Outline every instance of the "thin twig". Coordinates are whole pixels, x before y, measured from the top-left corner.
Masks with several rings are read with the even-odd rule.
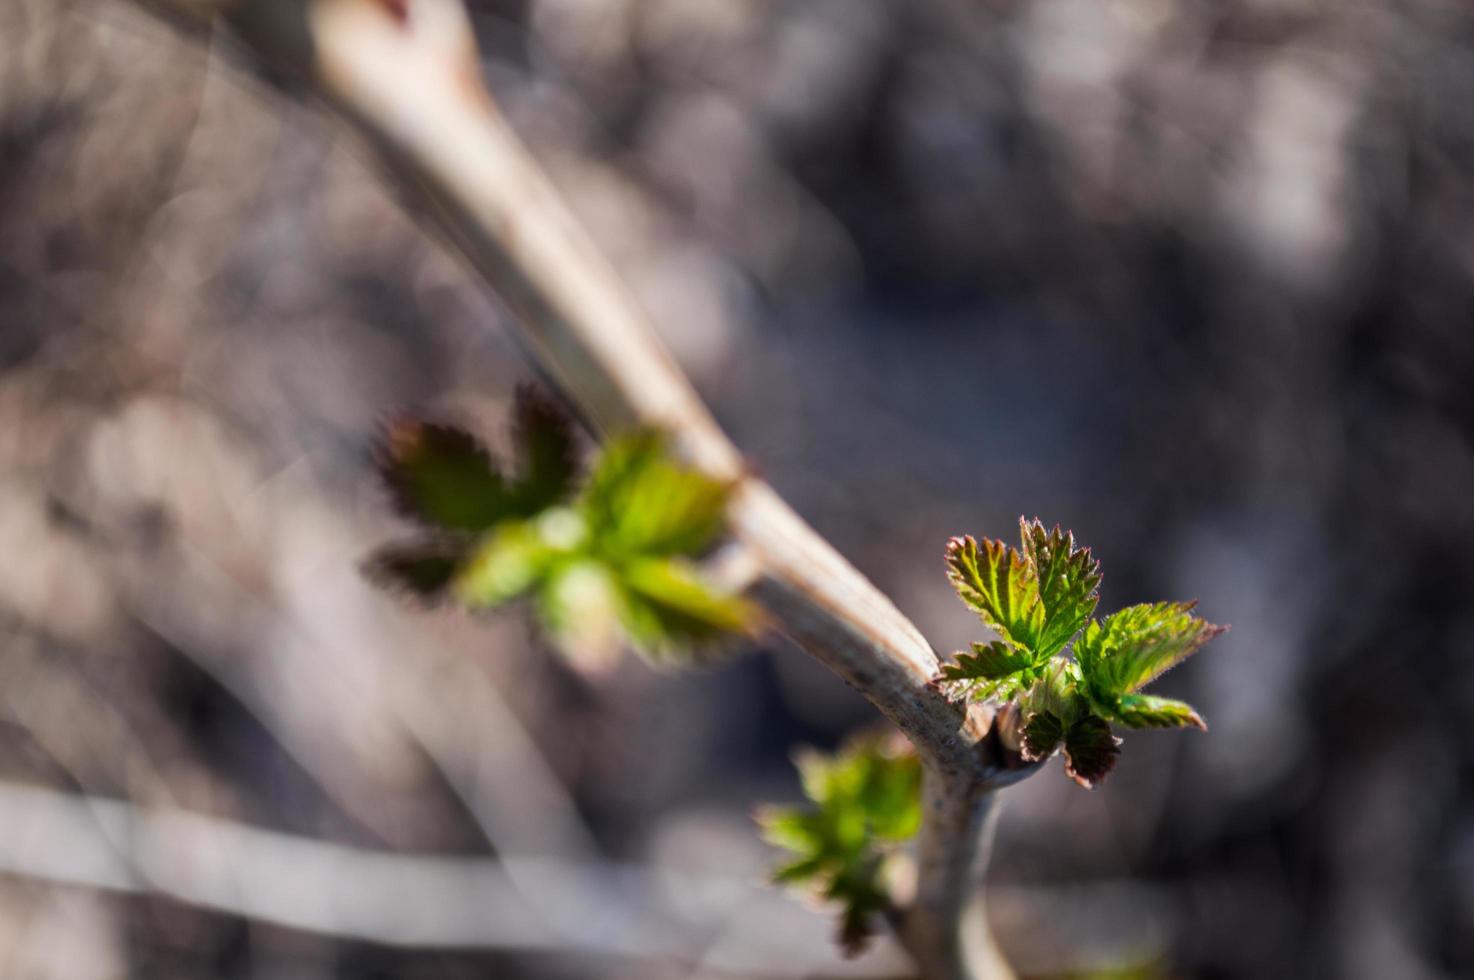
[[[0,781],[0,874],[124,895],[159,895],[200,908],[313,934],[413,949],[513,950],[690,963],[704,976],[899,976],[903,954],[890,944],[859,961],[840,961],[827,919],[746,877],[657,866],[555,858],[511,859],[517,877],[538,879],[561,899],[553,910],[529,908],[505,860],[442,854],[399,854],[295,836],[169,807],[144,807],[129,801]],[[1152,956],[1171,941],[1179,895],[1141,882],[1103,880],[1083,887],[1003,887],[994,896],[1005,918],[1043,924],[1015,949],[1035,974],[1091,973]]]
[[[928,771],[917,894],[900,935],[930,979],[1007,975],[997,956],[971,956],[984,923],[968,919],[972,889],[959,886],[958,860],[966,883],[976,881],[991,790],[1002,774],[1020,772],[1016,758],[1002,750],[987,708],[958,706],[932,682],[939,665],[931,646],[894,605],[792,511],[768,486],[745,474],[743,461],[659,342],[646,316],[500,113],[482,84],[474,39],[459,0],[215,0],[218,15],[248,55],[280,82],[333,105],[420,197],[418,202],[516,315],[525,342],[542,367],[597,426],[609,431],[642,422],[668,429],[689,460],[714,475],[742,481],[730,515],[735,541],[750,551],[761,574],[750,591],[780,629],[858,690],[913,741]],[[212,0],[147,0],[197,25],[208,22]]]
[[[0,781],[0,873],[126,894],[159,894],[195,906],[315,934],[415,949],[511,949],[705,964],[725,974],[777,977],[808,973],[854,976],[894,975],[899,953],[851,969],[829,948],[828,925],[818,915],[796,919],[766,888],[736,877],[556,858],[478,858],[461,855],[410,855],[371,850],[289,835],[177,809],[147,809],[122,801]],[[756,915],[776,907],[787,915],[789,928],[767,931],[759,943],[709,952],[710,938],[721,933],[736,908]],[[529,879],[558,900],[535,908],[526,903],[523,883]]]

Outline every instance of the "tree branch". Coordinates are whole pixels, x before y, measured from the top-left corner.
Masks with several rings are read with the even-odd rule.
[[[974,952],[991,949],[983,922],[966,915],[986,851],[981,838],[993,788],[1029,771],[997,736],[990,709],[955,704],[932,681],[940,666],[932,647],[894,605],[792,511],[769,487],[745,473],[741,458],[659,342],[644,313],[507,123],[482,85],[474,40],[459,0],[144,0],[195,26],[222,21],[250,58],[287,86],[333,105],[418,194],[418,201],[517,317],[524,341],[541,366],[600,429],[618,429],[637,423],[666,428],[692,463],[716,476],[741,481],[729,514],[733,537],[749,554],[755,575],[749,590],[783,632],[862,693],[914,743],[927,770],[926,800],[917,892],[900,935],[930,979],[1007,975],[1001,958]]]

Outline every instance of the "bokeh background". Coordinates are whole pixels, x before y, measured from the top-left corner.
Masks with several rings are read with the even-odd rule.
[[[1474,973],[1474,12],[1459,0],[914,0],[488,0],[472,3],[490,87],[662,327],[664,338],[754,464],[946,651],[979,632],[941,574],[948,534],[1011,535],[1021,512],[1069,525],[1105,561],[1104,610],[1148,598],[1190,598],[1233,631],[1159,685],[1201,707],[1211,734],[1129,734],[1120,768],[1098,792],[1079,791],[1053,765],[1007,794],[991,873],[994,927],[1028,976],[1440,978]],[[853,963],[832,952],[826,918],[761,883],[770,856],[749,818],[755,803],[798,798],[788,754],[874,722],[867,705],[795,650],[775,644],[698,672],[657,673],[630,657],[598,676],[569,666],[515,613],[476,619],[413,607],[367,586],[357,563],[398,528],[370,466],[376,424],[397,407],[449,414],[499,442],[512,389],[531,373],[493,299],[403,213],[392,189],[341,130],[124,4],[91,0],[0,0],[0,975],[18,978],[903,977],[906,961],[887,943]]]

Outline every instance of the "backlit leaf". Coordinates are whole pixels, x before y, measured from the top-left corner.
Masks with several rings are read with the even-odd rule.
[[[1074,650],[1090,695],[1103,703],[1111,703],[1118,697],[1136,690],[1186,658],[1207,641],[1225,629],[1192,615],[1193,603],[1163,602],[1131,606],[1114,613],[1103,622],[1091,621],[1077,641]]]
[[[606,446],[578,504],[587,519],[597,548],[608,557],[697,555],[711,545],[723,529],[731,486],[679,464],[670,457],[667,439],[659,432],[644,430],[615,439]]]
[[[1192,706],[1182,701],[1148,695],[1129,694],[1121,697],[1116,704],[1113,713],[1114,720],[1125,726],[1133,728],[1180,728],[1193,727],[1206,731],[1207,725]]]
[[[960,597],[981,616],[985,623],[999,633],[1006,642],[1032,652],[1037,651],[1045,613],[1040,599],[1038,578],[1033,565],[1018,551],[1000,541],[985,539],[980,543],[970,536],[951,538],[948,543],[946,557],[949,578]]]
[[[954,662],[943,665],[941,677],[944,681],[985,680],[997,680],[1033,666],[1033,657],[1026,652],[999,641],[987,644],[974,643],[972,653],[959,653],[955,655]]]
[[[889,905],[888,869],[895,847],[915,835],[920,823],[921,766],[905,742],[867,737],[852,741],[833,757],[810,751],[797,759],[803,786],[812,806],[804,808],[766,808],[758,814],[767,840],[795,855],[775,871],[775,881],[806,887],[840,906],[839,939],[848,955],[859,952]]]
[[[1051,656],[1063,648],[1088,621],[1096,608],[1101,577],[1098,561],[1094,560],[1088,548],[1077,547],[1071,533],[1062,531],[1058,525],[1048,531],[1040,520],[1026,521],[1020,518],[1024,557],[1035,567],[1044,618],[1035,652],[1039,658]]]
[[[954,661],[943,665],[938,679],[951,687],[954,696],[965,696],[977,700],[990,698],[1006,700],[1014,696],[1031,679],[1026,673],[1033,665],[1034,659],[1028,652],[1001,641],[995,641],[988,644],[974,643],[972,653],[960,652],[954,655]]]
[[[490,608],[520,596],[539,582],[557,560],[558,552],[547,543],[532,521],[508,521],[481,539],[456,577],[455,590],[459,600],[471,608]]]
[[[622,566],[617,576],[622,592],[621,619],[630,638],[637,647],[650,654],[668,654],[673,648],[707,645],[728,636],[746,631],[755,620],[754,609],[745,599],[720,592],[706,583],[688,563],[675,559],[637,559]]]

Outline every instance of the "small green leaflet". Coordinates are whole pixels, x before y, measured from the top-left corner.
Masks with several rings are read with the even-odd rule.
[[[676,464],[670,454],[667,437],[655,430],[639,430],[609,443],[576,505],[591,527],[597,549],[608,557],[675,555],[697,555],[706,549],[722,531],[732,486]]]
[[[850,956],[860,952],[874,931],[877,918],[889,906],[888,874],[898,846],[914,836],[920,824],[921,766],[903,739],[871,737],[855,738],[833,757],[810,751],[797,757],[802,785],[812,807],[767,807],[758,814],[767,841],[792,853],[792,857],[776,869],[773,876],[776,882],[805,887],[841,905],[839,935],[841,945]]]
[[[701,579],[695,567],[683,559],[634,559],[625,566],[618,580],[622,586],[621,621],[630,640],[648,656],[666,658],[678,648],[710,646],[727,636],[742,633],[752,623],[753,611],[746,600],[714,591]]]
[[[485,530],[514,512],[507,488],[488,450],[465,430],[404,417],[387,425],[380,453],[379,469],[397,507],[405,516],[418,520],[432,530],[471,532]]]
[[[1088,548],[1076,547],[1072,532],[1062,532],[1058,525],[1047,531],[1040,520],[1025,521],[1021,518],[1020,523],[1025,559],[1035,568],[1044,620],[1035,652],[1040,659],[1052,656],[1064,648],[1090,618],[1096,608],[1101,577],[1098,561],[1094,560]]]
[[[1040,669],[1086,624],[1098,601],[1099,567],[1087,548],[1076,547],[1072,534],[1020,518],[1022,551],[987,538],[980,544],[971,537],[952,538],[947,547],[948,573],[959,595],[1002,639],[990,644],[973,644],[974,654],[957,654],[955,662],[944,667],[940,680],[952,684],[956,692],[975,699],[1008,700],[1035,683]]]
[[[562,649],[589,662],[604,662],[621,635],[646,656],[670,660],[679,648],[711,645],[728,635],[745,631],[756,621],[749,602],[711,588],[692,562],[722,534],[731,487],[676,463],[662,434],[644,429],[611,440],[597,458],[587,481],[579,488],[571,424],[553,401],[526,387],[517,396],[512,436],[519,464],[515,477],[503,477],[483,445],[463,430],[405,419],[391,426],[381,455],[383,475],[402,511],[426,526],[426,537],[381,548],[365,566],[373,579],[430,598],[449,593],[469,609],[491,608],[525,596],[532,598],[544,625]]]
[[[455,595],[466,606],[474,608],[492,608],[519,597],[542,581],[553,568],[566,561],[574,553],[569,549],[560,547],[543,532],[549,521],[510,520],[491,530],[480,539],[453,579]]]
[[[559,502],[570,493],[576,469],[571,421],[554,403],[528,386],[519,389],[514,406],[513,441],[521,465],[519,474],[505,478],[485,445],[463,429],[403,416],[387,425],[378,454],[378,468],[400,512],[433,530],[451,532],[481,532],[510,517],[528,517]]]
[[[1191,603],[1155,603],[1128,607],[1100,621],[1093,620],[1101,577],[1099,563],[1064,530],[1020,518],[1021,548],[1016,550],[1000,541],[953,538],[947,548],[948,575],[961,598],[1001,637],[992,643],[974,643],[972,653],[959,653],[937,676],[954,695],[976,700],[1017,701],[1022,709],[1021,755],[1033,762],[1064,749],[1067,773],[1083,785],[1092,787],[1111,770],[1119,753],[1119,739],[1109,733],[1112,722],[1130,728],[1207,728],[1202,718],[1185,702],[1135,692],[1223,630],[1193,615]],[[1068,660],[1072,640],[1074,661]]]
[[[1023,702],[1025,721],[1022,734],[1022,753],[1026,759],[1039,760],[1064,747],[1067,774],[1087,789],[1094,786],[1115,766],[1121,740],[1110,733],[1110,722],[1133,728],[1207,728],[1200,715],[1186,702],[1131,692],[1190,654],[1222,629],[1191,615],[1191,604],[1160,603],[1129,607],[1101,622],[1091,621],[1075,645],[1075,664],[1055,660],[1057,666],[1032,688]]]
[[[1135,691],[1187,657],[1222,630],[1191,614],[1196,603],[1161,602],[1131,606],[1114,613],[1103,622],[1091,622],[1076,647],[1076,655],[1088,684],[1095,690],[1119,695]]]
[[[1001,640],[987,644],[973,643],[973,653],[959,653],[954,656],[954,662],[943,664],[940,679],[977,700],[992,698],[1007,701],[1032,679],[1030,670],[1034,665],[1034,658],[1029,652],[1012,646]]]
[[[1040,599],[1037,571],[1022,553],[1000,541],[985,539],[980,543],[970,536],[949,539],[946,555],[949,576],[959,596],[981,616],[986,624],[996,631],[1004,641],[1031,654],[1036,650],[1044,622],[1045,612]]]
[[[1129,728],[1177,728],[1194,727],[1206,732],[1207,724],[1190,705],[1178,700],[1148,695],[1130,694],[1120,697],[1114,708],[1112,718]]]

